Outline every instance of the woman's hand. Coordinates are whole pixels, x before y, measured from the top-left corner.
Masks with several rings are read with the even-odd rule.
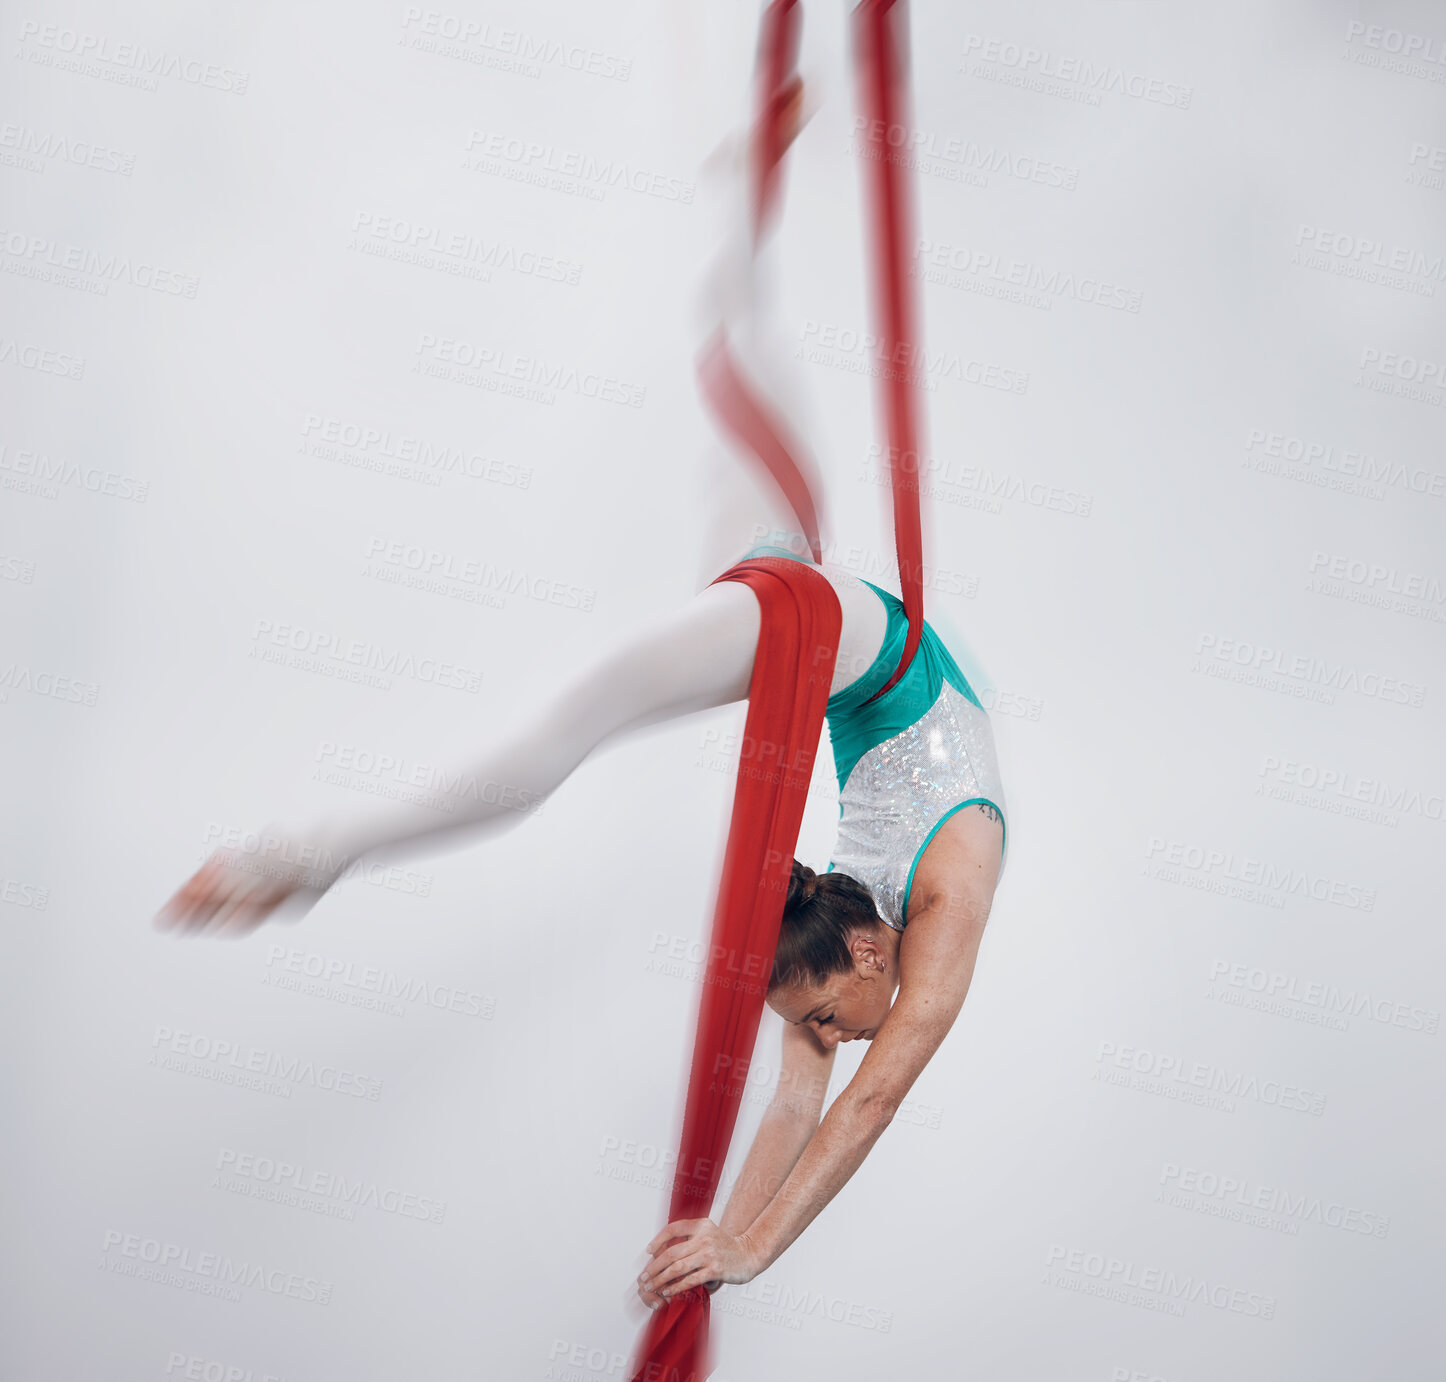
[[[701,1284],[712,1293],[722,1284],[741,1284],[752,1280],[761,1269],[752,1245],[745,1234],[733,1235],[725,1232],[709,1219],[675,1221],[667,1226],[644,1248],[652,1257],[639,1278],[639,1295],[650,1308],[656,1309],[679,1292]]]
[[[181,934],[244,935],[255,929],[283,902],[294,895],[301,895],[309,908],[338,879],[343,867],[318,831],[303,835],[272,824],[249,838],[257,841],[256,850],[218,849],[167,902],[155,918],[156,928]]]

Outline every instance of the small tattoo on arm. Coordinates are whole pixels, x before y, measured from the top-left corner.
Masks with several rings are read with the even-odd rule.
[[[1000,814],[994,806],[988,803],[976,803],[978,809],[984,813],[988,819],[997,823],[1002,821]]]

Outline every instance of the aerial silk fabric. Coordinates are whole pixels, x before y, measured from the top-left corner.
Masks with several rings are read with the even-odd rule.
[[[919,482],[922,452],[922,411],[918,405],[918,372],[924,357],[909,272],[913,219],[905,151],[911,146],[908,89],[908,8],[902,0],[864,0],[853,12],[856,69],[861,110],[864,120],[865,176],[870,179],[870,195],[866,197],[872,234],[872,280],[876,332],[883,350],[884,367],[879,373],[881,401],[884,412],[898,571],[909,634],[893,675],[870,699],[877,699],[897,683],[910,665],[923,634],[923,564]]]
[[[667,1219],[709,1218],[738,1115],[771,972],[807,793],[824,723],[842,620],[837,594],[816,568],[787,558],[759,557],[739,562],[715,579],[747,583],[760,601],[761,625],[749,689],[742,747],[703,984],[679,1150]],[[650,1317],[630,1374],[630,1382],[702,1382],[712,1370],[709,1342],[710,1294],[702,1285],[678,1293]]]
[[[800,460],[802,446],[779,415],[765,403],[737,363],[725,327],[720,325],[701,349],[695,362],[699,387],[721,429],[740,445],[743,455],[760,464],[782,494],[807,541],[815,563],[822,560],[818,507]],[[774,0],[764,11],[755,68],[755,114],[748,147],[752,240],[754,252],[777,216],[781,200],[782,118],[790,81],[795,76],[801,14],[796,0]]]
[[[702,994],[668,1221],[710,1217],[760,1022],[812,768],[822,729],[842,623],[837,595],[818,569],[784,558],[757,557],[740,562],[716,579],[745,581],[760,600],[762,619],[730,824]],[[896,670],[870,701],[894,686],[908,669],[923,636],[922,536],[918,482],[922,437],[916,380],[923,354],[907,269],[913,222],[902,165],[893,151],[909,145],[907,11],[905,0],[862,0],[852,14],[872,250],[873,305],[886,365],[880,374],[898,566],[908,633]],[[819,561],[818,507],[779,420],[761,405],[734,364],[721,331],[698,358],[699,381],[719,423],[773,474]],[[795,0],[772,0],[765,9],[757,56],[758,110],[752,137],[755,242],[765,231],[780,199],[784,90],[797,62],[801,10]],[[713,1369],[709,1341],[710,1294],[701,1285],[679,1293],[652,1315],[639,1345],[629,1382],[703,1382]]]

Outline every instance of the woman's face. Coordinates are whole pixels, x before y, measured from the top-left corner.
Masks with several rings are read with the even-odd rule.
[[[802,986],[775,986],[767,995],[768,1005],[787,1021],[812,1027],[825,1047],[831,1049],[840,1042],[858,1039],[871,1040],[888,1014],[898,982],[897,955],[899,934],[881,923],[876,927],[854,932],[849,941],[853,966],[848,972],[831,975],[821,984]]]

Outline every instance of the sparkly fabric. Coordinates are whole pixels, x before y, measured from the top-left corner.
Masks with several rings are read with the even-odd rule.
[[[1007,812],[988,713],[946,681],[930,709],[912,725],[859,757],[840,793],[840,821],[831,869],[865,883],[873,895],[882,920],[896,929],[904,929],[909,878],[923,845],[941,818],[962,802],[982,798],[996,807],[1007,824]]]

